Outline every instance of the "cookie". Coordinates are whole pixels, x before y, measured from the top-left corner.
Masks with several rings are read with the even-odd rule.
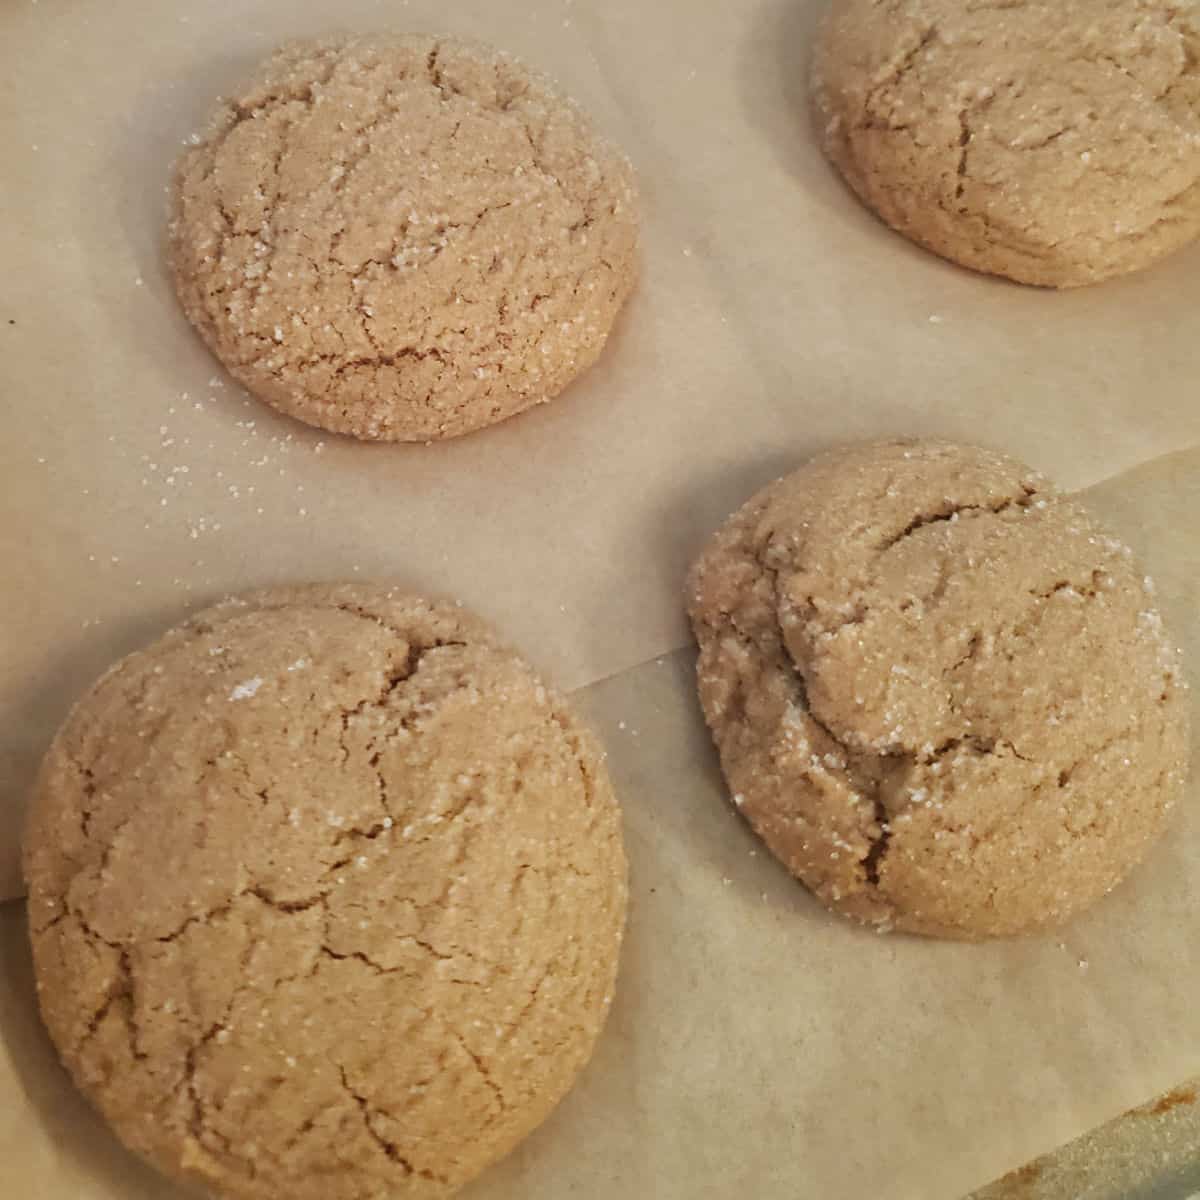
[[[324,585],[265,591],[217,605],[114,666],[77,705],[47,754],[32,803],[24,855],[38,993],[45,1022],[68,1070],[127,1145],[167,1172],[239,1200],[370,1200],[445,1197],[507,1152],[547,1116],[586,1063],[610,1005],[624,920],[626,883],[619,815],[599,748],[559,697],[474,617],[381,587]]]
[[[638,230],[634,177],[629,163],[549,81],[500,51],[448,38],[378,35],[299,42],[280,49],[234,97],[221,103],[206,133],[181,156],[169,239],[171,266],[184,311],[228,371],[259,398],[313,426],[372,440],[421,441],[457,436],[503,420],[559,393],[597,359],[635,279]]]
[[[1025,466],[992,452],[944,443],[899,441],[857,446],[825,454],[760,492],[720,529],[690,575],[690,614],[699,645],[699,696],[735,803],[780,861],[830,908],[878,928],[957,938],[1009,935],[1062,922],[1113,888],[1149,850],[1179,794],[1187,768],[1187,709],[1178,664],[1153,605],[1151,582],[1137,571],[1125,546],[1099,529],[1082,507]]]
[[[890,226],[937,254],[973,269],[1047,287],[1073,287],[1141,269],[1198,236],[1200,225],[1200,8],[1170,0],[1028,0],[978,5],[951,0],[834,0],[818,39],[812,77],[818,125],[826,153],[858,196]]]

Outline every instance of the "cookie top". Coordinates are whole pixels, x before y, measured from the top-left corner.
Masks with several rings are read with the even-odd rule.
[[[1000,454],[938,442],[885,442],[830,452],[762,491],[728,521],[695,564],[690,580],[690,611],[699,647],[699,693],[735,803],[784,864],[832,908],[878,927],[963,938],[1010,934],[1061,921],[1111,889],[1147,851],[1180,791],[1187,767],[1187,710],[1177,662],[1152,603],[1152,584],[1135,569],[1128,550],[1041,476]]]
[[[178,166],[169,255],[182,307],[214,352],[241,384],[272,405],[310,424],[367,439],[411,441],[457,436],[507,418],[558,393],[597,358],[635,278],[638,223],[632,168],[548,80],[495,49],[447,38],[377,35],[298,42],[281,48],[234,97],[221,103],[207,131],[185,152]]]
[[[1031,284],[1059,287],[1087,284],[1145,266],[1200,234],[1200,7],[1190,0],[1026,0],[980,5],[953,0],[834,0],[818,41],[812,71],[817,117],[826,152],[858,195],[892,227],[937,253],[969,267]]]
[[[444,1197],[510,1149],[551,1111],[587,1060],[611,1002],[627,891],[618,811],[598,746],[556,695],[472,616],[377,586],[307,586],[262,592],[213,607],[112,668],[78,704],[48,752],[33,801],[24,851],[32,938],[42,1015],[68,1069],[126,1143],[166,1171],[245,1200],[339,1200]]]

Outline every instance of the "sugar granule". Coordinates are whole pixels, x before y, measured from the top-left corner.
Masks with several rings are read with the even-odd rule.
[[[263,681],[262,677],[255,677],[235,686],[230,693],[229,698],[232,702],[252,697],[256,694],[262,685]]]

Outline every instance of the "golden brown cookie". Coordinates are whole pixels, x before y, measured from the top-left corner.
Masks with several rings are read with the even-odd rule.
[[[1083,285],[1142,268],[1200,234],[1200,6],[1177,0],[1023,0],[971,5],[957,0],[834,0],[818,41],[812,72],[817,118],[827,154],[862,200],[892,227],[940,255],[970,268],[1052,288]]]
[[[166,1171],[238,1200],[367,1200],[445,1197],[508,1151],[548,1115],[587,1061],[611,1002],[627,894],[619,814],[599,748],[558,696],[472,616],[380,587],[324,585],[263,591],[213,607],[112,668],[78,704],[45,757],[24,843],[32,939],[42,1015],[69,1071],[127,1144]]]
[[[1153,605],[1151,582],[1136,571],[1128,550],[1042,477],[1000,454],[938,442],[884,442],[826,453],[761,492],[725,523],[693,568],[688,601],[699,648],[699,691],[735,804],[782,862],[830,908],[879,927],[964,939],[1011,934],[1062,921],[1108,891],[1140,860],[1161,830],[1186,774],[1188,716],[1177,662]]]
[[[279,409],[313,425],[365,439],[407,441],[453,437],[505,419],[557,394],[597,359],[635,279],[638,224],[633,174],[628,162],[548,80],[499,51],[447,38],[377,35],[294,43],[279,50],[237,94],[219,107],[206,134],[180,159],[170,240],[171,264],[184,310],[219,359],[249,390]]]

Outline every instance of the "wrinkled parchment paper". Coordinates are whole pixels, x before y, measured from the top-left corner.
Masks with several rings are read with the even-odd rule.
[[[929,432],[993,444],[1088,492],[1095,507],[1147,560],[1173,631],[1198,662],[1200,453],[1169,454],[1200,442],[1200,247],[1130,280],[1058,296],[969,275],[910,246],[866,215],[821,161],[804,114],[804,65],[816,0],[753,0],[731,5],[579,0],[165,2],[160,0],[11,0],[0,9],[0,394],[9,426],[0,442],[0,554],[10,573],[0,634],[0,895],[17,895],[16,846],[22,804],[38,758],[71,701],[111,661],[222,592],[279,581],[378,576],[458,597],[493,620],[586,709],[607,742],[627,815],[635,895],[619,1004],[592,1068],[548,1125],[470,1193],[481,1200],[636,1197],[954,1197],[1200,1070],[1200,939],[1195,938],[1200,832],[1194,801],[1135,880],[1060,936],[973,948],[861,933],[825,914],[768,856],[728,807],[694,697],[679,590],[685,566],[710,530],[760,484],[832,441]],[[431,447],[363,446],[308,430],[244,398],[191,333],[175,305],[160,253],[168,164],[212,102],[280,39],[341,28],[443,29],[498,42],[551,71],[629,151],[641,175],[645,212],[644,279],[600,365],[555,403],[470,439]],[[18,904],[0,911],[0,1195],[41,1200],[147,1200],[176,1194],[118,1149],[70,1088],[36,1022]]]

